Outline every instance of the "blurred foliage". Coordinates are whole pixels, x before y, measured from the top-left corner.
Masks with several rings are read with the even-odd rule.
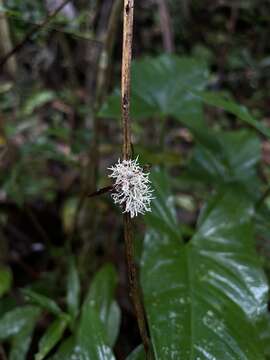
[[[136,254],[141,274],[141,286],[155,359],[256,360],[270,359],[270,333],[268,284],[270,273],[270,195],[270,163],[268,94],[270,89],[269,27],[270,5],[268,1],[250,0],[222,1],[168,0],[175,54],[165,54],[162,47],[163,30],[156,2],[140,0],[136,5],[131,111],[134,155],[150,168],[155,197],[150,214],[135,221]],[[108,195],[86,198],[98,167],[97,188],[110,185],[106,170],[120,155],[121,141],[119,80],[120,76],[121,32],[120,15],[115,26],[115,40],[110,39],[114,48],[110,60],[104,54],[104,43],[112,1],[100,2],[73,1],[15,55],[18,68],[15,79],[5,69],[0,75],[0,338],[0,357],[4,354],[8,360],[102,360],[109,359],[144,360],[145,356],[130,301],[125,265],[121,216]],[[42,22],[48,15],[50,6],[59,6],[59,1],[5,0],[0,10],[2,18],[8,20],[12,45],[19,43],[33,25]]]

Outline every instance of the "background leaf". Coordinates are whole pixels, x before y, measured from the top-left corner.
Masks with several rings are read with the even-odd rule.
[[[74,358],[81,356],[81,358],[84,360],[88,358],[84,358],[83,351],[81,351],[81,349],[77,347],[76,351],[75,352],[76,345],[76,341],[75,336],[71,336],[62,343],[59,349],[56,353],[56,354],[49,358],[52,360],[71,360],[73,355]]]
[[[96,311],[95,307],[89,304],[84,307],[82,314],[77,336],[77,345],[81,350],[84,355],[83,359],[88,360],[114,360],[115,358],[111,349],[107,341],[107,335],[98,313]],[[76,352],[76,346],[75,349]]]
[[[32,114],[36,108],[40,107],[51,101],[55,99],[56,96],[54,92],[47,90],[46,90],[39,92],[35,92],[33,95],[28,98],[23,107],[22,112],[24,116],[28,116]]]
[[[12,273],[10,269],[6,267],[0,267],[0,297],[1,297],[7,293],[8,293],[12,285],[12,282],[13,278]]]
[[[56,319],[48,328],[44,335],[43,336],[40,340],[39,345],[39,350],[37,354],[35,356],[35,360],[43,360],[45,357],[58,342],[60,341],[63,334],[68,324],[67,320],[68,319],[64,318],[59,317],[61,318]]]
[[[30,322],[38,317],[40,313],[40,308],[33,306],[23,306],[25,307],[16,308],[6,313],[1,317],[0,322],[0,340],[5,340],[17,334],[26,326],[28,322]]]
[[[146,358],[143,346],[141,345],[137,347],[126,359],[127,360],[145,360]]]
[[[198,99],[202,100],[206,104],[214,106],[224,110],[236,116],[240,120],[241,120],[257,130],[262,134],[269,138],[270,136],[270,128],[265,125],[253,117],[246,107],[242,105],[236,103],[230,99],[228,99],[221,95],[216,93],[204,92],[206,93],[200,92],[202,93],[197,93]]]
[[[202,110],[201,101],[194,95],[187,91],[187,87],[195,91],[199,91],[204,89],[208,81],[208,70],[206,64],[202,61],[198,59],[165,54],[158,57],[149,57],[133,62],[132,71],[132,89],[131,116],[134,118],[141,118],[174,116],[186,123],[193,121],[199,122],[202,117]],[[118,118],[120,117],[120,94],[118,90],[115,90],[114,94],[109,98],[100,111],[100,116]]]
[[[60,308],[56,302],[50,298],[44,295],[40,294],[28,289],[23,289],[22,291],[25,296],[25,299],[30,302],[41,307],[42,308],[58,316],[63,314],[62,310]]]
[[[64,342],[52,359],[55,360],[72,359],[72,356],[84,360],[115,360],[111,347],[114,343],[117,337],[120,325],[120,311],[114,300],[114,294],[116,285],[117,277],[116,271],[112,265],[106,265],[98,271],[91,283],[91,285],[82,307],[80,318],[75,337]]]
[[[25,306],[20,308],[16,308],[4,314],[0,320],[0,340],[9,340],[11,343],[10,353],[9,356],[9,360],[24,360],[26,357],[32,338],[32,334],[37,321],[40,315],[41,311],[38,307],[30,306]]]
[[[194,150],[192,158],[188,166],[188,172],[191,177],[197,181],[206,183],[208,186],[210,183],[216,188],[225,183],[240,183],[255,196],[260,185],[260,182],[255,169],[259,162],[261,153],[260,142],[257,136],[252,132],[245,130],[237,130],[239,131],[227,132],[213,132],[213,136],[216,136],[219,146],[219,151],[216,151],[205,145],[197,145]]]
[[[68,275],[67,282],[67,300],[68,312],[74,320],[77,316],[79,311],[80,299],[80,281],[77,269],[74,261],[73,258],[70,262]]]
[[[92,282],[88,293],[85,301],[83,305],[83,312],[92,307],[94,308],[104,326],[105,332],[106,330],[108,340],[110,345],[113,346],[118,334],[120,326],[121,317],[120,310],[118,306],[114,300],[114,296],[117,282],[117,274],[115,269],[112,265],[108,264],[103,267],[95,276]]]
[[[31,343],[34,330],[37,321],[39,316],[40,316],[40,310],[36,310],[32,312],[32,316],[28,318],[27,322],[19,332],[12,338],[11,343],[11,348],[9,356],[9,360],[24,360],[26,357]]]

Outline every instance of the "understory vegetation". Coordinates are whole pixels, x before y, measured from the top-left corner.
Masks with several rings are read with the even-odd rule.
[[[132,218],[135,256],[152,354],[146,357],[131,297],[124,238],[122,208],[113,202],[109,167],[121,160],[122,142],[121,111],[122,0],[91,1],[87,0],[70,1],[52,16],[62,2],[57,0],[0,0],[0,310],[0,360],[143,360],[152,356],[153,360],[270,360],[269,278],[270,274],[270,122],[269,101],[270,79],[270,3],[263,0],[184,0],[137,0],[134,5],[135,14],[131,76],[131,108],[132,156],[149,175],[152,192],[151,212]]]

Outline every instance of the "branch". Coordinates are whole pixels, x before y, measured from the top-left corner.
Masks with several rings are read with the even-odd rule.
[[[168,53],[173,53],[175,49],[173,37],[173,31],[172,26],[171,19],[168,6],[166,0],[157,0],[157,2],[159,10],[160,24],[162,34],[164,50]]]
[[[55,11],[48,16],[41,24],[36,24],[25,36],[21,42],[20,42],[3,57],[0,61],[0,69],[2,68],[9,59],[11,57],[17,52],[21,50],[29,40],[31,40],[32,36],[39,32],[46,26],[47,26],[50,21],[68,4],[71,0],[64,0],[61,5],[55,9]]]
[[[6,14],[0,10],[0,32],[1,36],[0,47],[0,56],[1,56],[9,52],[13,47],[11,39],[10,31],[10,27],[8,23],[8,19]],[[9,60],[6,65],[6,68],[9,74],[14,78],[15,78],[17,69],[16,57],[10,57]],[[0,8],[4,6],[3,0],[0,0]]]
[[[130,100],[131,68],[132,51],[133,29],[134,5],[134,0],[124,0],[124,9],[123,42],[122,65],[121,88],[122,121],[123,141],[123,159],[127,160],[131,158],[132,151],[131,138]],[[140,333],[147,358],[148,359],[152,359],[150,344],[148,336],[147,327],[142,299],[140,289],[134,253],[134,244],[131,218],[129,213],[124,213],[124,234],[128,272],[129,283],[130,289],[130,293],[133,303]]]

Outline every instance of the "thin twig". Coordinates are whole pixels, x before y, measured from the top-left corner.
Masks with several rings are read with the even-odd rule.
[[[160,24],[162,34],[164,50],[168,53],[173,53],[175,49],[173,37],[173,32],[169,10],[166,0],[157,0],[159,10]]]
[[[121,85],[122,97],[122,117],[123,139],[123,158],[128,160],[131,156],[131,132],[130,109],[130,94],[131,72],[132,47],[133,33],[133,27],[134,5],[134,0],[124,0],[124,19],[123,42],[122,67]]]
[[[0,52],[1,56],[7,53],[13,48],[10,31],[10,27],[8,22],[8,18],[6,14],[6,13],[0,11],[0,31],[1,37],[0,48]],[[9,60],[6,65],[7,70],[9,73],[13,78],[16,76],[17,66],[16,60],[15,56],[9,58]],[[4,4],[3,0],[0,0],[0,7],[2,7],[3,9]]]
[[[2,68],[9,59],[11,57],[17,52],[21,50],[28,41],[31,40],[32,36],[38,33],[62,10],[71,0],[64,0],[62,4],[53,11],[42,23],[34,25],[32,29],[27,33],[23,39],[0,60],[0,69]]]
[[[130,103],[131,64],[132,54],[133,27],[134,5],[134,0],[124,0],[124,10],[123,45],[121,87],[122,117],[123,143],[123,159],[129,160],[132,154],[131,135]],[[128,274],[130,290],[130,294],[133,302],[138,323],[140,333],[146,354],[148,360],[152,358],[150,344],[147,331],[147,327],[144,310],[140,289],[134,253],[134,246],[132,224],[130,214],[126,213],[124,215],[124,233],[128,270]]]

